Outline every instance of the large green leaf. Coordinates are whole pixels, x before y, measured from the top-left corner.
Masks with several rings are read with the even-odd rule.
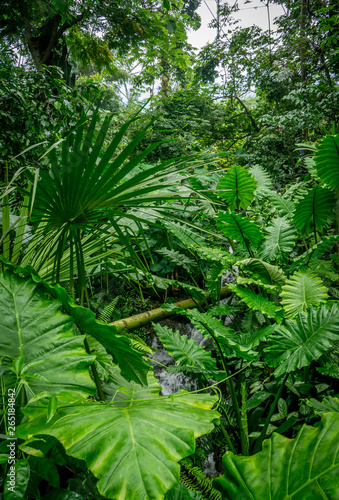
[[[245,270],[251,273],[253,277],[260,279],[264,283],[270,285],[274,285],[281,286],[286,282],[286,277],[283,271],[277,266],[271,264],[259,259],[252,258],[250,259],[246,259],[236,262],[235,266],[236,265]]]
[[[291,320],[286,320],[286,326],[276,326],[275,333],[268,338],[268,346],[265,350],[267,363],[273,366],[277,366],[275,373],[277,377],[286,372],[290,372],[308,365],[330,349],[335,341],[339,339],[339,311],[338,306],[334,304],[329,311],[323,304],[320,308],[314,309],[311,307],[308,314],[300,313],[295,321]]]
[[[61,312],[61,302],[57,300],[47,300],[43,294],[40,286],[29,279],[16,276],[6,271],[0,277],[0,309],[2,332],[0,344],[2,363],[6,368],[4,378],[7,386],[12,386],[16,383],[23,386],[28,400],[38,393],[46,391],[53,396],[62,391],[74,392],[83,395],[88,395],[96,392],[95,386],[91,380],[89,373],[89,367],[93,362],[95,358],[87,354],[83,346],[84,336],[76,336],[72,331],[73,319]],[[14,365],[16,373],[11,370],[12,366],[8,359],[15,360]]]
[[[245,211],[251,203],[254,197],[254,192],[257,186],[257,183],[247,170],[239,165],[235,165],[230,168],[227,173],[219,182],[217,188],[217,194],[227,202],[231,210],[243,208]]]
[[[266,230],[266,235],[263,242],[262,249],[262,259],[267,260],[281,262],[285,262],[290,253],[294,250],[296,239],[296,232],[287,219],[283,217],[280,217],[272,220]]]
[[[194,439],[211,431],[220,415],[211,409],[217,398],[204,394],[190,394],[184,391],[171,396],[159,396],[160,387],[151,376],[149,382],[149,389],[122,381],[123,386],[117,387],[117,394],[111,403],[98,403],[59,397],[58,411],[50,422],[46,422],[47,406],[29,406],[23,411],[29,420],[18,428],[18,437],[29,439],[36,434],[46,434],[56,437],[62,444],[69,455],[85,460],[88,467],[99,480],[97,484],[100,493],[107,498],[118,500],[162,499],[165,493],[178,482],[180,469],[178,461],[194,452]]]
[[[318,150],[316,154],[316,169],[318,174],[322,181],[329,185],[335,191],[339,186],[339,136],[337,135],[335,136],[326,136],[318,146]]]
[[[106,115],[100,127],[98,109],[95,109],[91,118],[83,115],[74,134],[70,134],[63,142],[60,155],[54,147],[49,154],[51,169],[41,170],[32,215],[32,220],[35,227],[35,258],[42,260],[53,255],[55,259],[53,278],[56,282],[60,282],[60,266],[64,251],[69,248],[70,258],[69,277],[72,283],[74,275],[77,275],[80,295],[85,290],[85,273],[84,258],[81,240],[84,235],[89,233],[99,236],[101,225],[111,223],[122,245],[126,246],[135,263],[142,267],[142,261],[131,244],[131,237],[127,229],[132,220],[140,225],[147,220],[139,210],[146,205],[175,199],[179,190],[181,197],[189,197],[191,192],[187,187],[179,185],[182,178],[180,171],[194,160],[192,156],[183,158],[176,161],[169,160],[157,165],[141,168],[137,168],[159,143],[153,144],[143,151],[130,157],[146,133],[151,123],[145,127],[126,145],[121,148],[127,128],[138,118],[136,117],[124,124],[112,140],[108,141],[111,120],[113,115]],[[161,219],[165,206],[154,205],[154,211]],[[73,256],[77,257],[73,266]]]
[[[259,311],[263,314],[280,322],[282,321],[282,309],[261,294],[239,286],[237,285],[229,285],[232,291],[234,291],[249,308],[256,311]]]
[[[322,419],[319,427],[303,426],[294,440],[286,438],[275,432],[272,437],[264,442],[262,451],[250,457],[236,456],[229,452],[224,455],[223,464],[225,471],[224,475],[214,481],[214,486],[221,491],[224,500],[316,500],[321,499],[338,500],[339,484],[339,458],[338,449],[339,415],[334,413],[328,413]]]
[[[79,329],[82,333],[90,335],[100,342],[109,352],[113,357],[114,361],[119,365],[125,378],[136,381],[138,383],[146,383],[147,372],[150,366],[142,359],[142,353],[138,352],[132,348],[130,340],[123,336],[116,334],[116,327],[97,321],[93,312],[86,308],[79,306],[70,298],[65,289],[58,285],[53,286],[41,279],[32,267],[28,266],[23,269],[7,261],[0,256],[0,261],[13,272],[18,275],[23,275],[30,278],[37,284],[39,284],[50,294],[61,301],[63,307],[72,318]]]
[[[282,196],[277,193],[278,192],[272,191],[267,194],[267,195],[269,199],[275,208],[284,215],[288,216],[289,217],[293,217],[295,206],[293,202],[285,196]]]
[[[333,236],[323,237],[318,243],[314,245],[308,250],[301,255],[293,259],[292,269],[299,265],[307,265],[314,259],[316,259],[322,256],[326,253],[331,251],[338,240],[338,235],[331,235]]]
[[[218,226],[226,236],[240,242],[249,252],[251,246],[256,247],[258,246],[262,239],[262,236],[259,229],[254,222],[250,222],[248,218],[236,213],[226,213],[220,212],[218,215]]]
[[[333,412],[337,412],[339,415],[339,399],[337,398],[333,398],[329,396],[327,396],[323,398],[321,402],[315,399],[311,398],[307,402],[307,403],[317,414],[321,415],[325,413]]]
[[[321,231],[327,222],[329,218],[333,217],[333,211],[335,207],[335,198],[333,193],[329,189],[316,185],[308,193],[296,206],[296,209],[293,221],[297,229],[298,229],[303,233],[308,233],[315,230],[317,231]]]
[[[189,339],[186,335],[182,335],[177,331],[175,332],[171,329],[167,327],[163,327],[158,324],[152,324],[160,340],[166,348],[169,353],[174,359],[179,366],[194,366],[209,370],[207,369],[216,370],[216,366],[215,359],[211,358],[211,353],[206,351],[202,346],[198,346],[194,339]]]
[[[30,477],[30,466],[27,460],[21,459],[15,461],[15,465],[10,466],[15,468],[15,473],[14,488],[13,485],[13,476],[10,472],[9,469],[5,480],[4,495],[4,500],[20,500],[25,498],[25,494],[27,489]]]
[[[323,302],[325,302],[327,297],[327,289],[323,286],[322,281],[311,272],[307,270],[303,270],[295,273],[290,277],[282,288],[282,292],[281,294],[283,306],[287,317],[292,318],[299,312],[304,312],[312,305],[316,306]]]

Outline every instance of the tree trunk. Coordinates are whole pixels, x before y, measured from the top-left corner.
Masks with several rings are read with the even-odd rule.
[[[301,0],[300,21],[300,40],[299,51],[300,59],[301,75],[301,79],[302,85],[304,85],[306,81],[306,76],[305,53],[305,26],[306,4],[306,0]]]

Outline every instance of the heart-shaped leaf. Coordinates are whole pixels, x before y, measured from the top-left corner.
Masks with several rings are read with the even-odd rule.
[[[16,436],[29,440],[34,434],[46,434],[56,437],[62,444],[69,455],[85,460],[88,467],[98,479],[98,488],[101,494],[108,498],[125,500],[159,499],[178,482],[180,469],[178,461],[194,452],[194,439],[212,430],[219,417],[218,412],[211,410],[217,398],[204,394],[190,394],[184,391],[170,396],[159,396],[160,387],[149,374],[149,388],[124,380],[119,380],[117,385],[126,387],[123,392],[118,387],[111,403],[101,403],[71,398],[61,394],[58,398],[59,403],[57,411],[52,420],[46,424],[48,406],[28,406],[24,411],[29,421],[20,426]]]
[[[223,500],[307,500],[326,499],[337,500],[339,487],[338,479],[339,471],[338,437],[339,427],[339,414],[330,413],[323,416],[319,427],[303,426],[294,440],[288,439],[277,433],[273,433],[272,437],[264,442],[262,451],[250,457],[242,456],[236,456],[229,452],[224,455],[223,464],[225,471],[224,475],[216,479],[213,484],[222,494]]]

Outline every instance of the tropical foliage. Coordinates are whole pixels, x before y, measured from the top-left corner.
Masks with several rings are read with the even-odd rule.
[[[184,500],[338,498],[339,367],[339,231],[338,40],[336,28],[339,14],[336,2],[278,1],[284,11],[266,33],[258,27],[240,28],[235,20],[238,8],[219,1],[217,15],[211,24],[217,35],[215,41],[195,52],[189,43],[189,29],[200,28],[199,1],[89,2],[5,1],[0,8],[1,107],[0,246],[0,402],[0,500],[99,500]]]

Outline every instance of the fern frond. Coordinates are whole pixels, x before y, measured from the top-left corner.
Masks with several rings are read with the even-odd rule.
[[[202,346],[198,345],[194,339],[186,337],[188,335],[181,335],[178,331],[174,332],[171,328],[152,323],[158,337],[167,350],[170,355],[180,367],[187,366],[196,367],[200,369],[211,370],[216,370],[215,359],[211,358],[211,353],[205,350]]]
[[[201,313],[196,309],[186,310],[178,308],[171,304],[167,304],[163,307],[166,309],[187,317],[191,320],[191,322],[200,332],[203,335],[207,338],[216,338],[220,344],[235,351],[239,357],[246,359],[252,359],[257,355],[253,351],[239,344],[239,340],[233,329],[224,326],[222,322],[208,313]]]
[[[238,260],[235,256],[225,249],[221,247],[213,248],[205,247],[203,246],[196,250],[200,257],[214,262],[218,262],[222,263],[226,268],[228,264],[233,265]]]
[[[123,335],[129,339],[132,347],[136,350],[137,350],[143,353],[148,353],[152,354],[153,353],[153,349],[147,345],[145,341],[140,338],[137,334],[135,334],[126,328],[119,330],[119,335]]]
[[[280,212],[284,215],[288,216],[289,217],[293,217],[295,206],[293,202],[289,199],[284,196],[279,195],[277,192],[272,191],[267,194],[267,195],[273,206]]]
[[[112,315],[121,297],[122,296],[117,296],[107,305],[104,308],[101,312],[98,317],[98,321],[99,320],[105,323],[109,323],[111,320]]]
[[[196,262],[188,257],[184,254],[178,251],[172,250],[170,250],[166,248],[162,248],[155,251],[159,254],[167,257],[171,262],[180,267],[183,267],[187,272],[191,272],[193,268],[194,270],[197,266]]]
[[[263,288],[267,290],[271,293],[278,291],[279,287],[278,285],[268,284],[263,282],[259,279],[255,277],[249,277],[251,278],[243,277],[239,276],[238,278],[237,276],[236,283],[239,285],[255,285],[259,287]]]
[[[209,478],[205,475],[201,469],[188,463],[188,461],[184,461],[186,462],[181,462],[180,477],[180,481],[189,489],[196,491],[200,491],[202,494],[203,500],[222,500],[221,493],[213,487],[213,480]]]

